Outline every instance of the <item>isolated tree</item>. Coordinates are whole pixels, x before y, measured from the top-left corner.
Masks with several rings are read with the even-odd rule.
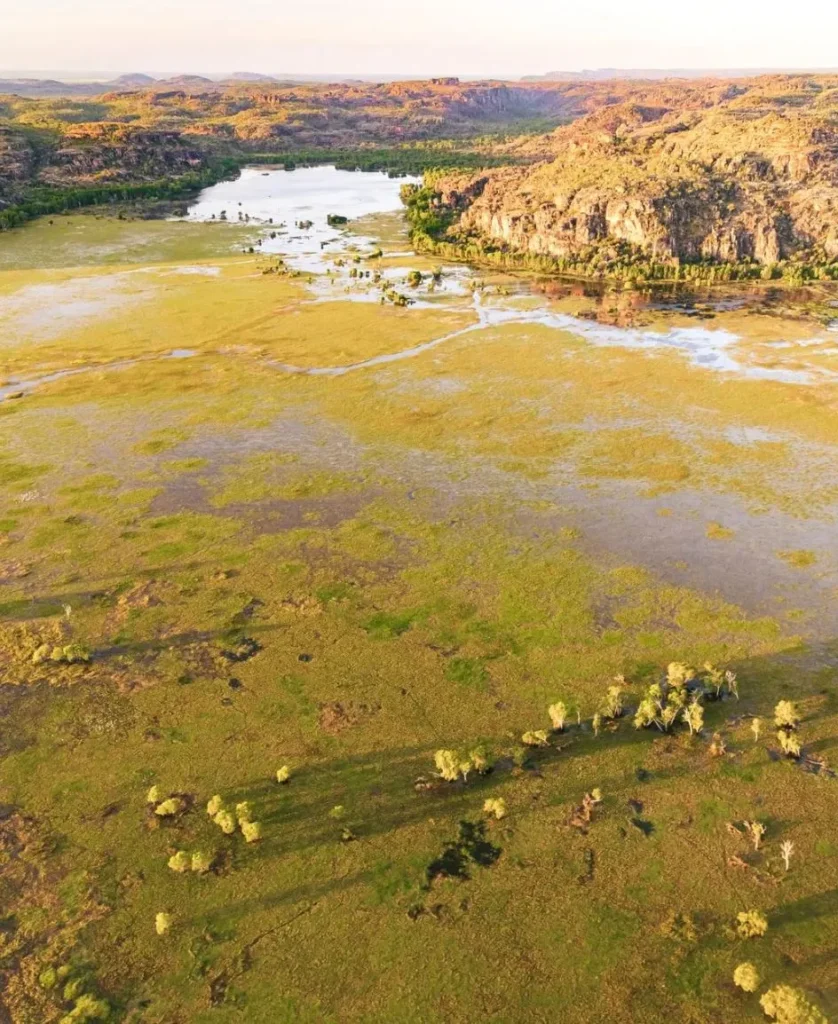
[[[787,985],[777,985],[767,991],[760,999],[760,1003],[766,1015],[775,1020],[777,1024],[828,1024],[827,1019],[819,1009],[810,1002],[802,991]]]
[[[736,967],[733,974],[733,980],[736,985],[744,991],[750,993],[754,992],[758,989],[760,981],[759,973],[754,965],[749,962],[743,962]]]
[[[784,864],[785,870],[788,871],[790,867],[790,861],[795,849],[795,845],[791,840],[786,840],[781,843],[780,850],[780,854]]]
[[[548,713],[554,730],[560,732],[564,730],[567,714],[567,710],[566,705],[560,701],[552,704],[548,708]]]

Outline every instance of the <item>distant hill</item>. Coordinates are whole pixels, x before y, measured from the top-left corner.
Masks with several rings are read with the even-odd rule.
[[[248,72],[235,72],[230,75],[226,76],[226,80],[233,82],[277,82],[279,79],[271,75]]]
[[[645,69],[631,69],[603,68],[601,69],[588,69],[576,72],[554,71],[542,75],[524,76],[521,81],[569,81],[640,80],[658,80],[670,78],[693,79],[707,78],[730,79],[746,78],[780,74],[835,74],[838,68],[753,68],[703,69],[699,68]]]
[[[119,76],[107,84],[109,88],[143,88],[154,84],[156,79],[146,74],[140,73],[128,73]]]

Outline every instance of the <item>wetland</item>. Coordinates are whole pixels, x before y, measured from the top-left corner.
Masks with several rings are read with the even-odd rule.
[[[289,170],[262,164],[207,189],[168,219],[123,219],[100,210],[42,218],[0,236],[0,816],[4,855],[1,998],[11,1020],[470,1022],[474,1021],[750,1021],[761,1011],[730,979],[740,960],[755,959],[764,978],[805,988],[827,1012],[838,1010],[838,787],[831,773],[838,725],[838,284],[629,287],[450,264],[413,251],[399,196],[406,179],[320,166]],[[617,714],[594,726],[616,677],[632,710],[672,663],[734,671],[739,697],[707,703],[704,729],[637,729]],[[800,708],[805,757],[781,758],[768,723],[780,699]],[[495,764],[443,783],[434,773],[435,751],[491,749]],[[226,834],[203,810],[214,795],[255,815],[261,839]],[[731,931],[739,913],[754,908],[766,913],[770,930],[756,941]],[[546,727],[554,701],[566,703],[569,721],[541,744],[520,739]],[[766,821],[765,847],[750,854],[732,822]],[[211,867],[184,872],[171,863],[199,851]],[[578,826],[578,802],[601,786],[597,808]],[[794,839],[793,870],[780,867],[779,842]],[[69,1016],[85,994],[101,1016]],[[503,815],[484,815],[488,800],[502,800]]]

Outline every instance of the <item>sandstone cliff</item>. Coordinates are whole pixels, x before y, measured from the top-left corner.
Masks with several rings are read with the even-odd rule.
[[[657,261],[755,262],[766,265],[802,255],[826,262],[838,260],[838,78],[783,77],[751,84],[714,84],[697,103],[695,83],[670,84],[668,101],[653,106],[630,101],[610,104],[538,140],[521,143],[523,150],[538,147],[552,156],[532,166],[497,169],[476,175],[454,175],[436,184],[442,206],[457,217],[448,236],[503,247],[514,253],[558,258],[610,258],[627,246]]]

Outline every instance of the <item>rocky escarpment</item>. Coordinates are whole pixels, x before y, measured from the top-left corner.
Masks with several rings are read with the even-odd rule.
[[[450,176],[434,183],[437,205],[455,220],[446,237],[519,255],[590,263],[593,269],[647,260],[671,265],[701,263],[774,265],[795,258],[829,264],[838,260],[838,81],[771,80],[753,89],[722,92],[712,106],[684,110],[671,106],[612,105],[557,130],[541,145],[555,156],[530,167],[503,168],[476,175]]]

